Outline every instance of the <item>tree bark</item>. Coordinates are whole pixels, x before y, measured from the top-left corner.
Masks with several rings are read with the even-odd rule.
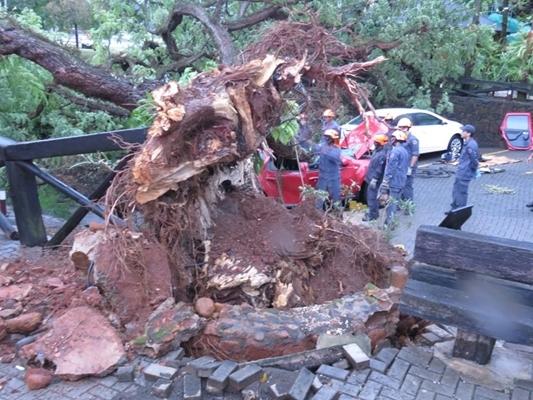
[[[146,81],[138,87],[134,87],[128,80],[114,78],[107,72],[98,68],[92,67],[63,48],[36,34],[26,30],[9,19],[0,19],[0,55],[7,55],[15,54],[37,64],[50,72],[54,77],[54,83],[78,91],[87,97],[110,102],[130,111],[137,107],[137,101],[144,98],[147,92],[156,89],[161,83],[157,81]]]

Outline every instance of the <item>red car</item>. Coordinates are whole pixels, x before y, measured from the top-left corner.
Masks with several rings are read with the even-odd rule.
[[[264,159],[264,163],[258,178],[262,189],[267,196],[281,199],[286,206],[292,206],[301,202],[302,197],[300,188],[306,185],[315,187],[318,179],[318,156],[312,163],[304,162],[298,162],[292,159],[279,159],[274,160],[268,157]],[[361,124],[349,133],[341,143],[342,153],[341,184],[351,189],[353,196],[348,197],[357,197],[364,201],[365,185],[364,181],[370,160],[370,157],[364,157],[368,152],[373,142],[371,138],[378,133],[387,133],[389,128],[382,122],[371,115],[368,119],[369,125],[369,137],[365,135],[365,124]]]
[[[508,149],[513,150],[533,150],[533,141],[531,137],[533,133],[532,118],[531,113],[527,112],[515,113],[517,112],[510,112],[506,114],[500,128],[502,137],[506,144]]]

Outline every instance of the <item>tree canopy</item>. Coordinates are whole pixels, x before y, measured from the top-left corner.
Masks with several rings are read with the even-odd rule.
[[[494,31],[487,26],[472,24],[474,1],[407,0],[391,1],[340,0],[336,1],[273,0],[241,1],[225,0],[177,2],[173,1],[65,0],[54,2],[43,0],[26,0],[0,14],[0,87],[6,100],[0,107],[2,135],[23,139],[100,131],[150,123],[150,91],[171,80],[184,83],[199,72],[225,65],[242,65],[260,49],[285,57],[300,57],[305,50],[311,59],[328,46],[319,35],[325,31],[344,45],[329,50],[327,62],[333,67],[368,61],[382,55],[388,60],[370,72],[364,72],[355,77],[366,89],[373,102],[385,105],[399,104],[424,108],[435,106],[432,100],[438,94],[437,112],[450,107],[446,91],[446,78],[461,77],[467,68],[476,78],[531,80],[531,56],[533,37],[525,32],[504,49],[493,39]],[[90,33],[93,49],[77,49],[59,44],[69,26],[81,26]],[[353,113],[355,108],[351,99],[335,97],[324,87],[317,87],[312,94],[324,98],[320,104],[334,104],[341,116]],[[304,47],[290,33],[289,24],[309,24],[309,40]],[[523,2],[515,1],[514,8],[527,7]],[[483,2],[481,10],[486,10],[489,2]],[[324,30],[312,30],[319,25]],[[311,77],[306,84],[313,86]]]

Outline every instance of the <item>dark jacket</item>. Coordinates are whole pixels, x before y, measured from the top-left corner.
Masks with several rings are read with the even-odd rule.
[[[322,146],[320,151],[319,166],[319,173],[321,177],[328,179],[340,179],[341,158],[341,149],[333,145],[329,146],[327,145]]]
[[[419,142],[417,138],[411,133],[409,131],[407,141],[402,145],[406,148],[408,155],[409,163],[411,163],[411,160],[412,156],[418,156],[420,155],[419,148]],[[415,164],[415,168],[417,166],[418,162]]]
[[[409,160],[407,151],[403,145],[397,145],[388,153],[385,171],[384,180],[388,181],[390,189],[403,189],[406,182],[410,159]]]
[[[381,182],[384,174],[387,156],[387,143],[385,146],[381,146],[373,152],[365,178],[365,182],[370,183],[371,179],[376,179],[378,182],[378,186]]]
[[[456,173],[456,178],[460,180],[465,180],[469,181],[473,179],[476,175],[476,171],[479,165],[479,150],[477,142],[471,137],[464,145],[459,158],[459,162]]]

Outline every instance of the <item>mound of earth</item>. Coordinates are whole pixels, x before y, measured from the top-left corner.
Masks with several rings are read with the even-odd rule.
[[[348,225],[337,219],[317,211],[311,199],[290,210],[268,197],[239,191],[230,194],[218,204],[212,227],[209,231],[210,243],[206,244],[205,261],[188,267],[192,281],[185,289],[174,291],[176,300],[191,302],[200,297],[209,297],[218,302],[236,304],[248,303],[255,307],[273,307],[281,309],[322,303],[362,290],[369,281],[379,286],[386,284],[389,268],[394,265],[403,265],[405,261],[401,252],[383,241],[378,231],[366,226]],[[120,311],[113,308],[114,300],[105,298],[108,293],[92,285],[91,271],[75,269],[69,257],[73,240],[71,235],[58,249],[22,248],[19,258],[3,261],[0,265],[0,319],[6,321],[15,317],[36,312],[42,316],[42,327],[46,328],[48,324],[74,308],[86,306],[97,310],[106,317],[122,336],[124,341],[130,340],[131,336],[121,318]],[[0,339],[0,352],[8,360],[15,353],[15,342],[36,331],[35,326]],[[17,296],[1,294],[14,287],[23,289]],[[120,293],[121,280],[117,279],[112,283],[116,293]],[[146,306],[153,310],[160,304],[146,302]]]

